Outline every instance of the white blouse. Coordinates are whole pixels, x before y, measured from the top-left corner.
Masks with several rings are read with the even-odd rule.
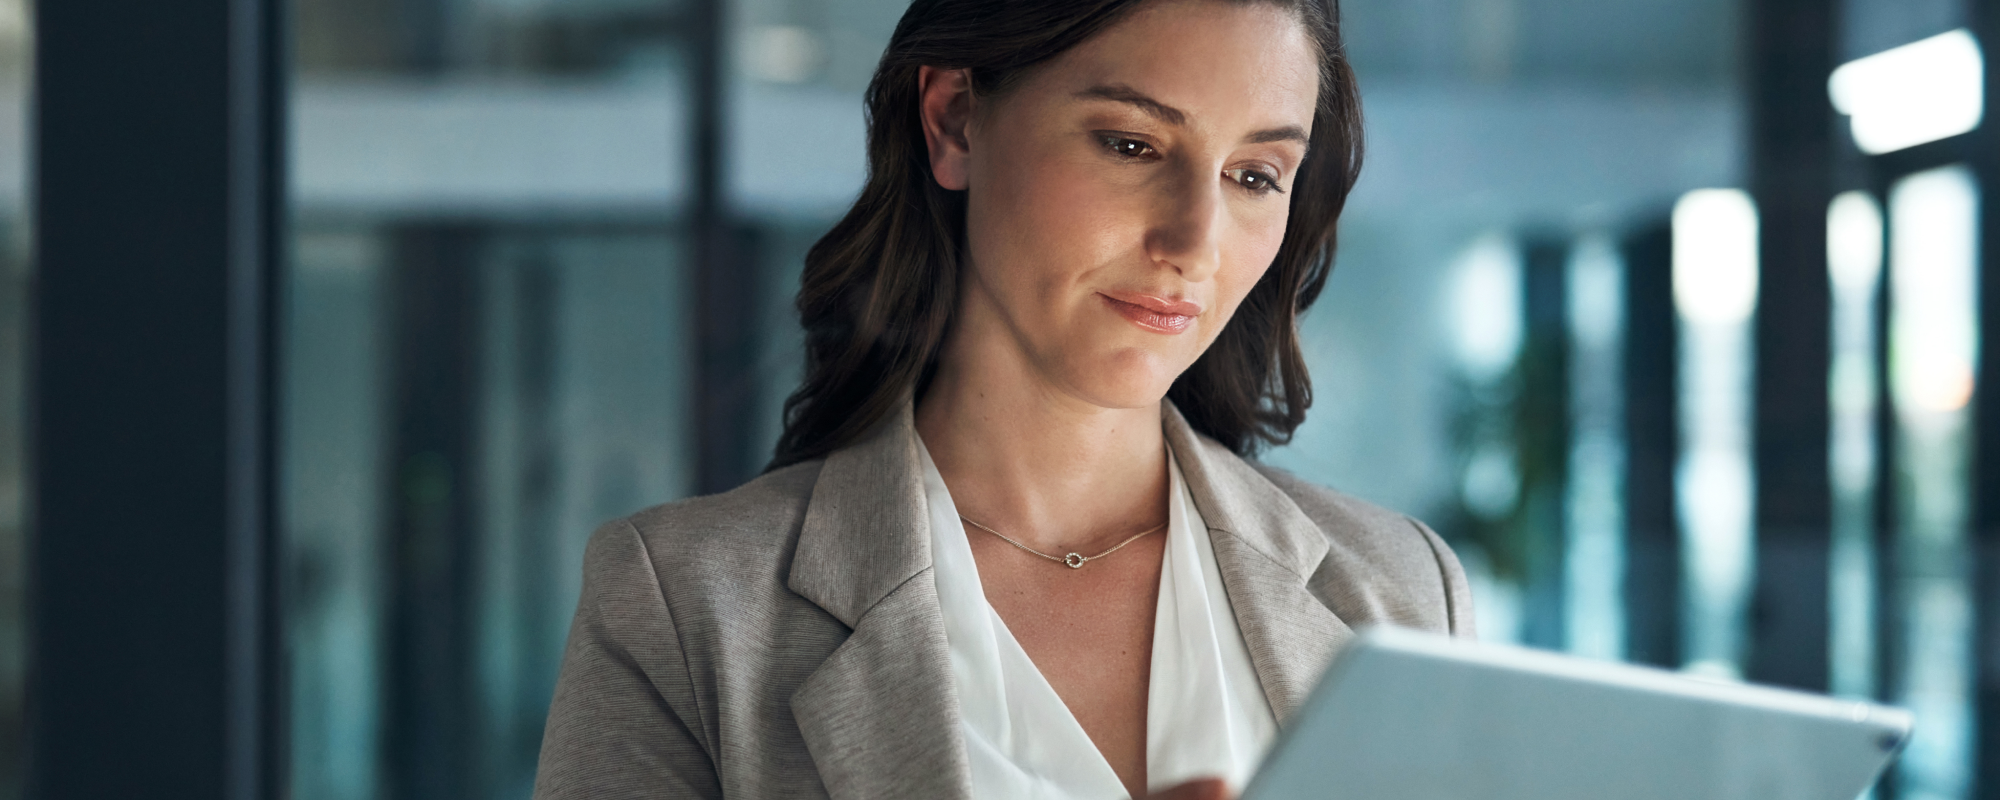
[[[986,599],[970,546],[944,481],[920,441],[937,584],[971,769],[974,799],[1109,800],[1128,796],[1114,771]],[[1153,641],[1147,717],[1147,773],[1151,792],[1198,777],[1220,777],[1239,793],[1276,734],[1277,727],[1225,593],[1207,530],[1169,449],[1170,494],[1169,521]]]

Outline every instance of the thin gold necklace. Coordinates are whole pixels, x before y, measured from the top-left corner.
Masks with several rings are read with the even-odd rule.
[[[1009,536],[960,514],[961,520],[998,537],[1022,550],[1037,556],[1066,565],[1072,569],[1079,569],[1087,563],[1110,555],[1118,550],[1143,537],[1165,528],[1168,523],[1164,523],[1134,535],[1111,548],[1097,555],[1087,556],[1072,552],[1060,557],[1036,550]]]

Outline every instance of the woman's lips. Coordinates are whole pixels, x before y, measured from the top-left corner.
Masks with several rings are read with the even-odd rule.
[[[1146,295],[1125,295],[1114,297],[1108,294],[1099,294],[1112,309],[1143,329],[1166,334],[1177,334],[1188,330],[1201,311],[1199,304],[1183,300],[1177,301]]]

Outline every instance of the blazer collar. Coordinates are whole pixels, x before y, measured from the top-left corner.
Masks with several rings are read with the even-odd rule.
[[[1301,706],[1337,650],[1354,636],[1353,631],[1309,587],[1309,583],[1331,548],[1325,533],[1291,498],[1248,463],[1213,440],[1196,433],[1170,401],[1163,403],[1163,427],[1194,501],[1208,527],[1224,588],[1275,717],[1283,724]]]
[[[789,589],[824,609],[851,629],[847,639],[810,675],[790,699],[793,714],[831,798],[859,800],[888,797],[969,798],[972,790],[942,613],[934,581],[927,511],[911,407],[907,402],[863,441],[830,454],[821,468],[804,518],[788,580]]]
[[[1206,524],[1211,530],[1229,532],[1263,555],[1297,575],[1302,583],[1317,569],[1331,547],[1324,533],[1286,494],[1250,464],[1215,441],[1195,432],[1171,400],[1163,404],[1163,429]]]
[[[851,628],[875,605],[916,574],[932,566],[926,504],[911,403],[905,402],[892,417],[880,424],[862,441],[829,454],[819,473],[801,528],[787,587],[821,607]]]
[[[819,473],[796,547],[787,586],[851,628],[849,637],[791,698],[794,714],[831,795],[838,798],[905,796],[968,798],[971,787],[941,610],[933,581],[929,531],[912,405],[908,401],[863,440],[828,456]],[[1324,534],[1297,504],[1248,463],[1192,429],[1171,402],[1164,402],[1163,430],[1209,532],[1225,589],[1268,701],[1281,724],[1297,711],[1333,654],[1353,633],[1307,586],[1331,547]]]

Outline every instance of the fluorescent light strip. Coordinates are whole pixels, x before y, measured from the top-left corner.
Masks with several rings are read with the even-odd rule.
[[[1980,125],[1983,115],[1983,58],[1979,44],[1970,31],[1959,29],[1850,62],[1833,71],[1828,88],[1834,107],[1848,116],[1855,143],[1867,154],[1882,154],[1969,132]]]

